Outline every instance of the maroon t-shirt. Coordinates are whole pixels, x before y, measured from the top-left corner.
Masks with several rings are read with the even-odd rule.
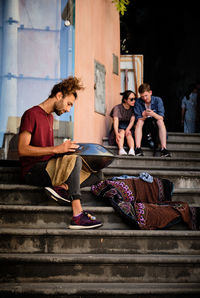
[[[51,114],[46,113],[40,106],[35,106],[25,111],[21,119],[21,123],[19,133],[24,132],[22,131],[27,131],[31,133],[31,140],[30,144],[31,146],[42,147],[54,146],[53,127],[53,115]],[[21,156],[20,159],[21,164],[22,168],[22,176],[23,176],[28,173],[29,169],[35,164],[42,161],[46,161],[54,155],[46,155],[44,156],[39,156],[35,157],[31,156]]]

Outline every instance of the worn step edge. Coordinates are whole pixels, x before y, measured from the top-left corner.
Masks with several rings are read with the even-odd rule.
[[[28,190],[26,191],[31,190],[31,191],[36,190],[44,190],[44,187],[35,186],[31,185],[23,184],[16,184],[18,183],[14,184],[4,183],[0,183],[0,190]],[[90,187],[83,187],[85,188],[81,188],[81,191],[90,191]]]
[[[126,255],[120,254],[50,254],[44,253],[46,254],[37,253],[39,254],[27,253],[22,254],[20,253],[0,253],[0,262],[17,262],[19,265],[19,262],[28,263],[30,262],[35,263],[67,263],[72,264],[70,263],[95,264],[125,264],[123,263],[132,264],[200,264],[200,255],[179,255],[177,258],[177,255],[153,254],[124,254]]]
[[[146,171],[154,177],[161,176],[175,176],[182,177],[180,176],[191,177],[196,177],[200,178],[200,174],[198,170],[193,171],[195,170],[194,169],[190,170],[187,168],[182,168],[178,169],[176,168],[166,167],[167,170],[165,170],[162,166],[162,169],[161,170],[158,166],[157,168],[151,167],[151,169],[146,168]],[[145,169],[144,167],[142,168],[136,167],[138,168],[126,168],[108,167],[104,169],[103,168],[103,173],[106,174],[118,175],[118,176],[124,173],[127,175],[132,175],[137,177],[140,172],[140,171]]]
[[[19,184],[15,183],[15,184],[4,183],[0,183],[0,190],[19,190],[30,191],[28,190],[32,191],[37,190],[35,191],[42,190],[43,192],[44,188],[44,187],[35,186],[31,185],[23,184]],[[85,188],[81,188],[81,191],[90,191],[90,187],[83,187]]]
[[[0,286],[0,292],[6,293],[25,294],[38,294],[51,295],[62,295],[60,294],[69,295],[118,295],[117,297],[121,297],[119,295],[150,294],[187,294],[200,293],[200,284],[196,283],[19,283],[2,283]]]
[[[125,230],[99,230],[101,229],[95,230],[81,230],[59,229],[54,228],[50,229],[38,228],[40,229],[20,228],[1,228],[0,233],[2,235],[56,235],[71,236],[71,235],[75,236],[79,236],[84,237],[84,236],[115,237],[129,237],[138,238],[147,237],[152,239],[156,237],[158,238],[162,237],[169,238],[169,237],[177,239],[191,238],[199,240],[200,238],[200,231],[182,230]]]
[[[168,134],[169,138],[167,138],[167,143],[175,142],[176,143],[191,143],[200,144],[200,135],[199,133],[193,134],[175,134],[171,133],[173,134]],[[104,142],[108,142],[109,138],[107,137],[103,137],[102,140]],[[179,137],[181,137],[181,140],[176,138],[174,141],[173,138],[174,136]],[[189,138],[191,139],[193,140],[189,140]]]
[[[117,155],[116,154],[115,159],[120,159],[141,160],[154,160],[160,161],[158,160],[176,161],[200,161],[200,158],[196,157],[173,157],[173,154],[171,158],[167,157],[162,157],[162,158],[158,156],[128,156],[123,156]],[[19,170],[20,168],[19,166],[15,166],[13,167],[0,167],[0,170],[3,172],[11,172],[15,170]],[[117,147],[113,146],[111,146],[107,149],[114,149],[118,150]],[[149,149],[148,148],[144,148],[145,151],[149,151]],[[192,151],[196,152],[199,152],[199,150],[193,150]],[[172,149],[175,151],[180,151],[182,150],[180,150]],[[185,150],[184,148],[184,150],[181,151],[191,151],[192,150]]]
[[[123,164],[119,165],[112,164],[102,170],[105,171],[109,169],[114,169],[121,170],[121,169],[129,171],[128,170],[148,171],[147,172],[154,170],[154,171],[156,170],[169,171],[184,172],[182,173],[187,172],[185,173],[186,175],[188,171],[195,172],[200,172],[200,167],[184,166],[158,166],[154,166],[140,165],[135,164],[128,166],[124,166]]]
[[[9,184],[3,183],[5,184],[0,184],[0,190],[13,190],[28,191],[32,191],[36,190],[37,191],[41,190],[42,192],[44,189],[45,188],[34,186],[22,184]],[[188,193],[195,194],[199,194],[200,192],[200,188],[175,188],[173,192],[173,194],[183,194],[185,193],[190,194]],[[87,192],[91,193],[91,187],[83,187],[85,188],[81,188],[81,191],[85,193]]]
[[[200,158],[190,157],[162,157],[144,156],[136,156],[124,155],[126,156],[117,155],[114,160],[129,160],[133,161],[137,160],[152,161],[152,160],[155,161],[183,161],[192,162],[192,161],[196,162],[200,162]]]
[[[4,184],[0,184],[0,190],[24,190],[28,191],[31,190],[29,191],[40,190],[44,190],[44,188],[36,186],[21,184],[10,184],[2,183]]]
[[[71,207],[57,206],[41,206],[33,205],[29,206],[23,205],[0,205],[0,211],[14,211],[21,212],[23,213],[24,211],[29,212],[61,212],[66,213],[70,212],[71,214],[72,209]],[[88,206],[86,207],[87,211],[95,211],[95,213],[106,213],[108,214],[113,213],[115,212],[113,208],[111,207],[94,207]]]
[[[194,132],[196,133],[191,133],[177,132],[169,131],[171,132],[167,132],[168,135],[179,136],[177,135],[184,136],[200,136],[200,133]]]
[[[20,205],[0,205],[0,212],[16,212],[20,213],[27,212],[40,212],[47,213],[51,212],[62,213],[71,213],[72,209],[71,207],[50,206],[30,205],[32,206]],[[94,212],[97,214],[103,213],[106,214],[115,213],[115,210],[111,207],[104,206],[100,207],[90,206],[85,206],[87,210],[87,211]],[[195,203],[192,203],[188,205],[191,207],[200,207],[200,202],[199,204]]]
[[[180,189],[176,188],[175,188],[173,192],[174,196],[176,194],[187,194],[185,193],[190,194],[199,194],[200,192],[200,188],[178,188]]]
[[[169,136],[200,136],[200,132],[199,134],[198,132],[192,133],[178,132],[176,131],[168,131],[167,134]],[[103,140],[105,138],[109,138],[106,136],[104,138],[103,136]]]
[[[177,152],[195,152],[199,153],[199,149],[194,148],[190,148],[186,147],[188,148],[174,148],[170,149],[170,153]],[[113,150],[117,151],[119,150],[117,146],[108,145],[104,145],[105,148],[112,151]],[[142,147],[142,150],[146,152],[146,151],[153,152],[151,148],[147,147]],[[123,147],[126,149],[128,149],[128,147],[126,146]]]

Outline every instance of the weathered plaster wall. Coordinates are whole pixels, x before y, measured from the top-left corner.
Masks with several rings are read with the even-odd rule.
[[[119,15],[114,5],[111,0],[76,0],[76,5],[75,38],[75,75],[81,79],[85,87],[84,91],[79,92],[79,97],[75,104],[74,121],[74,140],[81,142],[89,142],[102,143],[102,137],[107,135],[110,125],[111,119],[110,121],[109,112],[113,106],[121,101],[120,94],[120,70],[119,75],[113,74],[113,53],[118,57],[120,66],[120,28]],[[94,62],[95,60],[104,65],[106,70],[105,85],[106,109],[106,116],[99,114],[95,112],[94,101]]]

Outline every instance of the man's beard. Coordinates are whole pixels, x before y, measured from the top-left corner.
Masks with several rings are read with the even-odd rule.
[[[62,114],[60,110],[56,109],[54,109],[54,111],[56,114],[56,115],[60,116]]]
[[[62,110],[58,109],[55,104],[54,106],[54,113],[56,113],[56,115],[60,116],[62,114]]]

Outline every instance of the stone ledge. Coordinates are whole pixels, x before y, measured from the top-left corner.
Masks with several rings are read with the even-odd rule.
[[[184,298],[186,295],[193,294],[197,294],[197,296],[191,296],[197,298],[200,293],[200,285],[197,283],[20,283],[2,283],[0,286],[0,293],[9,294],[19,294],[24,295],[25,298],[27,294],[42,294],[47,297],[51,297],[48,295],[65,295],[65,297],[71,297],[72,294],[74,298],[75,297],[90,297],[93,295],[92,297],[113,297],[109,295],[115,295],[120,298],[126,295],[133,297],[138,294],[151,295],[162,295],[163,298],[169,297],[168,295],[173,298],[178,296],[170,296],[174,294],[177,295],[184,294]],[[164,293],[168,296],[163,296]]]
[[[37,263],[64,263],[64,264],[68,263],[95,264],[157,264],[200,264],[200,255],[178,255],[169,254],[171,255],[161,254],[107,254],[60,254],[44,253],[46,254],[40,253],[35,254],[33,253],[23,253],[25,254],[17,253],[0,253],[0,258],[1,262],[13,262],[30,263],[28,262]]]
[[[162,237],[167,238],[169,237],[177,239],[178,238],[193,238],[199,240],[200,238],[200,231],[182,230],[125,230],[105,230],[101,229],[95,230],[79,230],[61,229],[57,229],[53,228],[49,229],[39,228],[40,229],[20,228],[1,228],[1,235],[59,235],[63,236],[67,235],[88,236],[92,236],[97,235],[95,236],[112,237],[130,237],[139,238],[143,237],[152,238],[158,238]]]

